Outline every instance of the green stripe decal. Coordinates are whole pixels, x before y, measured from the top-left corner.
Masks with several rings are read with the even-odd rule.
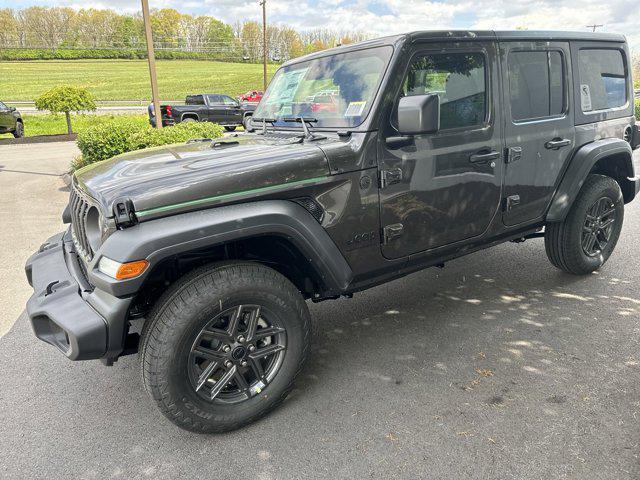
[[[153,208],[136,212],[137,217],[142,217],[165,212],[186,207],[190,207],[208,204],[220,201],[229,200],[239,196],[265,193],[286,187],[289,188],[319,182],[325,180],[330,177],[323,176],[285,183],[252,189],[214,196],[186,202]]]

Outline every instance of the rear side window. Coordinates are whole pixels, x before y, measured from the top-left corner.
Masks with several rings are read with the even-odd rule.
[[[564,111],[565,85],[562,53],[558,51],[514,51],[509,54],[508,63],[510,99],[512,119],[516,121],[539,119],[561,115]]]
[[[481,53],[453,53],[449,54],[434,54],[417,57],[413,61],[404,82],[402,94],[408,96],[430,94],[438,94],[440,98],[441,113],[440,118],[441,129],[468,127],[484,124],[486,116],[485,56]]]
[[[186,97],[185,105],[205,105],[204,99],[202,95],[191,95]]]
[[[611,49],[582,49],[579,53],[580,97],[582,112],[587,112],[610,109],[624,106],[627,101],[627,84],[625,66],[621,50]]]

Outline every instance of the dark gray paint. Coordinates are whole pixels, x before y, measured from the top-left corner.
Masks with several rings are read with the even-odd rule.
[[[141,211],[238,192],[325,176],[329,174],[328,162],[320,148],[312,143],[301,144],[299,139],[293,134],[284,139],[268,138],[258,135],[245,135],[227,138],[213,142],[198,142],[133,152],[85,168],[75,175],[79,185],[101,204],[111,217],[113,204],[116,199],[128,198],[132,201],[136,211]],[[169,212],[174,215],[182,210]],[[198,208],[206,208],[206,204]]]
[[[142,216],[139,224],[112,234],[88,266],[90,280],[106,295],[134,295],[145,278],[114,283],[94,269],[101,254],[122,262],[147,258],[155,263],[168,256],[253,235],[270,234],[283,235],[296,245],[323,279],[324,291],[313,293],[321,298],[355,292],[496,244],[528,235],[562,216],[585,176],[594,168],[623,172],[619,179],[627,201],[634,197],[640,182],[626,179],[635,174],[629,166],[629,147],[620,140],[635,120],[624,110],[603,120],[575,125],[575,78],[568,67],[573,60],[573,40],[594,40],[627,51],[620,36],[599,34],[520,32],[426,32],[386,38],[344,48],[340,51],[392,44],[394,53],[369,115],[359,127],[350,131],[313,130],[323,134],[324,140],[303,139],[301,128],[289,127],[224,139],[215,143],[196,143],[131,153],[78,172],[78,184],[92,196],[108,216],[116,199],[129,198],[138,212],[158,208],[155,214]],[[481,52],[486,56],[488,110],[486,120],[481,126],[408,137],[406,144],[388,144],[387,139],[399,136],[390,120],[407,66],[413,54],[440,51]],[[567,111],[560,117],[525,125],[511,123],[505,88],[506,55],[511,48],[561,49],[567,65]],[[321,225],[297,203],[284,201],[302,196],[311,197],[325,209]],[[384,227],[402,222],[404,234],[384,245],[381,236]],[[521,195],[522,204],[504,216],[501,206],[508,193]],[[390,170],[402,171],[401,181],[379,188],[381,173]],[[514,164],[505,165],[507,147],[522,146],[524,156]],[[495,163],[479,164],[471,162],[473,154],[496,151]],[[545,148],[545,143],[556,138],[569,138],[570,144],[558,151]],[[96,294],[88,301],[100,310],[102,299]],[[218,196],[208,204],[189,202]],[[162,210],[166,205],[186,203],[179,208]],[[117,345],[118,329],[113,329],[111,341]],[[309,181],[289,188],[290,182]],[[246,192],[240,196],[224,196],[236,192]],[[278,185],[283,188],[263,190]],[[329,55],[331,51],[312,55]]]

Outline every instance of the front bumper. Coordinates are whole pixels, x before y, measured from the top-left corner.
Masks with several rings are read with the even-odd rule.
[[[131,300],[114,297],[101,290],[93,289],[84,278],[69,235],[61,233],[48,239],[28,260],[25,267],[27,278],[34,291],[27,303],[27,310],[35,335],[40,339],[56,347],[71,360],[82,360],[104,358],[115,358],[123,351],[126,332],[126,317]]]

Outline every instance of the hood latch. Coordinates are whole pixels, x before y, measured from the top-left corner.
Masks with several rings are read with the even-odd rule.
[[[132,201],[129,199],[119,199],[114,202],[113,209],[115,222],[117,227],[121,229],[129,227],[139,223],[135,213]]]

